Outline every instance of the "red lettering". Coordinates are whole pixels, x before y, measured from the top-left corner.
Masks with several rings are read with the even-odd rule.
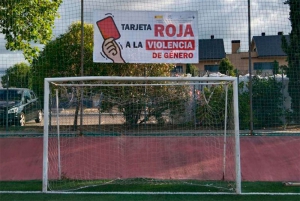
[[[152,58],[161,58],[162,56],[162,54],[161,53],[157,53],[153,52]]]
[[[185,37],[189,35],[190,37],[194,37],[194,34],[192,29],[191,24],[188,24],[186,27],[185,31],[184,36]]]
[[[154,27],[154,36],[157,37],[159,36],[164,37],[163,30],[164,32],[164,25],[160,24],[155,24]]]
[[[195,50],[196,48],[195,40],[146,40],[146,50]]]
[[[189,53],[177,52],[171,52],[169,53],[164,53],[164,58],[177,59],[189,59],[193,58],[193,53]]]
[[[178,32],[177,37],[181,37],[183,34],[182,35],[183,31],[183,25],[181,23],[179,26],[179,34]]]
[[[194,37],[193,29],[192,28],[191,24],[183,25],[185,24],[179,24],[177,28],[174,24],[168,24],[165,28],[163,24],[155,24],[154,27],[154,36],[157,37],[165,37],[165,35],[168,37],[175,37],[173,36],[180,37],[185,37],[189,36],[190,37]]]
[[[176,33],[176,29],[175,25],[171,24],[168,24],[166,27],[166,35],[169,37],[173,37]]]

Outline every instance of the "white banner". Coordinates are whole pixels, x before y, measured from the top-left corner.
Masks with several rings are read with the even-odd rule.
[[[116,11],[95,11],[93,20],[94,30],[94,47],[93,58],[94,62],[113,63],[198,63],[198,42],[197,11],[176,12],[136,11]]]

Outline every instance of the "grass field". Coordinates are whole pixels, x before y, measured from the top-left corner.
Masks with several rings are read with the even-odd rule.
[[[239,195],[198,195],[168,194],[161,194],[157,195],[149,194],[140,194],[136,195],[126,194],[73,194],[69,194],[45,193],[41,193],[41,188],[42,184],[41,181],[33,181],[11,182],[2,181],[0,184],[0,191],[17,191],[20,193],[0,193],[0,201],[20,201],[18,200],[27,201],[39,200],[48,201],[56,200],[73,201],[91,201],[89,200],[108,201],[112,200],[115,201],[147,200],[166,201],[187,200],[191,201],[198,200],[205,200],[209,201],[212,200],[216,201],[220,200],[225,201],[255,201],[286,201],[300,201],[300,187],[294,186],[285,186],[280,182],[242,182],[242,189],[244,193],[262,193],[255,195],[251,194]],[[119,192],[126,191],[134,191],[151,192],[155,191],[166,192],[198,192],[198,189],[193,186],[189,188],[184,188],[179,185],[161,185],[157,186],[137,185],[111,185],[107,186],[102,186],[94,187],[90,189],[86,189],[86,191],[115,191]],[[276,193],[289,193],[292,195],[276,195]],[[29,190],[32,193],[21,193]],[[269,195],[263,194],[266,192],[270,193]]]
[[[138,200],[149,201],[195,201],[203,200],[206,201],[299,201],[299,196],[294,195],[290,195],[286,196],[280,195],[275,196],[273,195],[244,195],[240,196],[236,195],[72,195],[50,194],[0,194],[0,200],[3,201],[97,201],[134,201]]]

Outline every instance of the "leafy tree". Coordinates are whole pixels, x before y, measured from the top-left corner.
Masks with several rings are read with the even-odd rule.
[[[279,68],[280,73],[285,74],[286,74],[288,66],[286,65],[280,65]]]
[[[200,95],[197,101],[197,104],[196,117],[199,122],[202,126],[207,126],[212,127],[217,126],[221,128],[224,128],[225,112],[226,95],[225,86],[223,85],[214,85],[209,87],[205,87],[203,91]],[[233,108],[229,106],[232,105],[233,97],[232,99],[233,93],[232,87],[228,86],[228,97],[227,102],[229,107],[228,108],[228,117],[233,117],[232,109]]]
[[[34,88],[42,99],[43,96],[43,88],[44,78],[49,77],[58,77],[81,76],[81,45],[80,41],[81,33],[81,24],[79,22],[71,24],[67,32],[45,45],[38,58],[33,61],[32,66],[32,74],[34,82]],[[174,66],[171,64],[132,64],[126,63],[122,64],[110,63],[93,63],[93,26],[90,24],[84,24],[84,75],[87,76],[155,76],[170,76],[170,71]],[[118,92],[118,98],[122,97],[124,104],[119,110],[123,112],[127,123],[131,125],[137,124],[137,120],[139,119],[141,113],[145,108],[145,103],[151,99],[142,98],[146,95],[144,91],[134,91],[132,88],[130,92],[121,87],[120,87],[112,91],[111,88],[101,91],[104,95],[104,98],[107,98],[112,94]],[[75,103],[76,109],[74,123],[76,130],[77,126],[77,118],[80,101],[80,92],[78,88],[73,88],[72,95],[73,93],[77,102]],[[102,105],[104,110],[108,110],[115,106],[113,100],[107,101],[104,99]],[[154,111],[155,110],[150,111],[150,107],[148,107],[151,114],[160,118],[162,112]],[[85,94],[90,94],[97,93],[92,90],[99,90],[95,88],[85,92]],[[148,96],[149,96],[155,92],[149,88],[147,92]],[[139,105],[137,109],[132,110],[134,104]],[[140,104],[135,103],[138,96],[139,97]],[[172,92],[169,92],[175,96],[177,95]],[[70,91],[66,91],[67,95]]]
[[[288,67],[287,70],[287,75],[289,79],[288,91],[291,98],[291,107],[293,111],[294,120],[300,124],[300,25],[299,21],[300,17],[300,0],[288,0],[284,2],[290,6],[290,18],[292,29],[291,33],[289,35],[289,41],[284,37],[282,37],[282,45],[283,49],[287,54]]]
[[[194,65],[190,64],[186,64],[186,74],[192,74],[190,75],[195,76],[195,72],[196,68]]]
[[[81,45],[80,41],[81,33],[81,26],[80,21],[72,24],[66,32],[47,44],[41,52],[37,59],[34,60],[32,64],[32,74],[35,85],[35,91],[40,92],[39,95],[43,97],[43,88],[44,78],[49,77],[58,77],[81,76]],[[84,76],[108,76],[106,75],[114,76],[169,76],[172,65],[168,64],[130,64],[126,63],[122,64],[104,63],[93,63],[93,24],[84,24]]]
[[[81,25],[79,21],[75,23],[71,24],[66,33],[63,34],[46,44],[44,48],[36,59],[33,60],[32,67],[32,74],[34,82],[35,91],[39,92],[39,96],[43,96],[43,88],[44,78],[49,77],[60,77],[81,76]],[[100,67],[100,64],[94,63],[92,55],[93,53],[93,26],[90,24],[84,24],[84,58],[84,75],[107,75],[104,69]]]
[[[178,114],[180,113],[183,114],[185,110],[185,104],[189,99],[189,93],[188,87],[184,86],[172,86],[135,86],[134,87],[128,86],[117,86],[112,89],[108,87],[100,89],[104,95],[101,110],[104,111],[109,111],[113,108],[118,108],[119,111],[122,112],[126,120],[126,125],[133,127],[137,126],[144,123],[150,119],[148,118],[154,117],[158,124],[165,124],[166,122],[164,118],[163,119],[163,114],[167,112],[172,119],[176,119],[176,123],[180,123]],[[148,115],[144,115],[146,111]]]
[[[276,81],[273,77],[267,78],[262,78],[255,76],[252,81],[253,93],[253,102],[254,124],[256,128],[270,127],[282,125],[281,117],[282,117],[285,111],[282,107],[282,102],[281,83]],[[202,126],[213,126],[217,125],[222,127],[224,123],[225,107],[225,93],[224,86],[219,85],[204,88],[204,90],[199,97],[197,111],[197,119]],[[240,129],[249,129],[250,125],[249,107],[249,94],[248,85],[245,86],[244,81],[239,84],[239,123]],[[233,116],[230,106],[233,100],[232,97],[233,92],[231,87],[228,88],[228,104],[229,108],[228,113],[228,117]],[[228,119],[229,124],[233,119]]]
[[[253,102],[254,123],[255,127],[259,128],[277,126],[283,124],[280,118],[283,114],[282,102],[281,83],[276,81],[274,77],[264,78],[262,79],[255,75],[252,80]]]
[[[117,107],[123,114],[126,120],[126,125],[133,127],[146,122],[151,117],[155,117],[159,124],[164,124],[163,114],[166,110],[170,110],[170,115],[174,117],[180,112],[182,111],[187,99],[188,92],[185,87],[164,86],[156,87],[152,86],[132,87],[121,87],[107,88],[102,89],[104,96],[101,109],[104,111],[108,111],[115,107]],[[170,76],[170,72],[173,67],[173,64],[106,64],[110,70],[108,75],[119,76],[135,76],[139,77],[148,76]],[[147,116],[142,114],[147,110]],[[122,104],[119,104],[121,99]]]
[[[279,73],[279,67],[280,69],[279,64],[280,63],[276,60],[274,60],[273,64],[274,62],[273,67],[273,74],[275,75]]]
[[[285,111],[282,107],[282,94],[281,90],[282,84],[274,79],[274,77],[265,78],[261,78],[258,76],[254,76],[252,80],[253,104],[253,120],[255,128],[273,127],[274,126],[282,125],[281,116],[282,118]],[[245,83],[241,82],[239,85],[239,111],[240,129],[249,129],[250,125],[249,112],[250,112],[249,105],[249,87],[247,83],[245,89]]]
[[[239,83],[239,94],[238,98],[239,102],[239,123],[240,129],[250,129],[250,108],[249,99],[250,101],[249,95],[249,91],[244,90],[246,85],[244,82],[240,82],[242,83]],[[246,87],[248,87],[247,85]]]
[[[75,23],[71,24],[66,33],[63,34],[46,44],[44,48],[36,59],[33,60],[32,67],[32,74],[34,82],[33,86],[39,97],[43,98],[44,78],[49,77],[62,77],[81,76],[81,25],[80,21]],[[94,63],[92,55],[93,53],[93,26],[90,24],[84,24],[84,41],[85,41],[83,49],[84,51],[84,75],[107,75],[102,69],[99,64]],[[72,92],[74,94],[76,102],[76,109],[74,123],[75,128],[77,128],[77,121],[81,100],[81,94],[79,88],[75,88]],[[66,92],[67,94],[70,92]]]
[[[226,74],[231,76],[235,76],[234,70],[234,66],[233,66],[228,58],[223,58],[220,63],[219,66],[219,72],[223,74]]]
[[[15,64],[15,65],[9,68],[5,71],[5,75],[0,79],[2,79],[1,82],[3,86],[14,87],[27,88],[31,88],[31,84],[30,67],[28,64],[22,62],[22,63]]]
[[[33,42],[36,43],[45,44],[51,39],[52,35],[52,29],[54,25],[54,21],[57,16],[57,12],[58,8],[62,2],[62,0],[38,0],[40,1],[32,0],[2,0],[0,4],[0,33],[4,34],[7,42],[6,45],[6,49],[11,50],[22,50],[25,57],[30,63],[33,58],[37,56],[39,51],[38,47],[34,47]]]

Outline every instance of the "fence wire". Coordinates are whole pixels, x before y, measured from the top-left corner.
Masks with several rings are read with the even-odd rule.
[[[9,133],[21,131],[32,132],[42,132],[43,123],[39,120],[41,107],[34,110],[32,115],[20,109],[12,119],[8,119],[16,109],[11,110],[14,106],[8,96],[4,97],[5,91],[15,88],[26,88],[30,89],[27,101],[39,100],[43,106],[43,78],[48,77],[87,76],[161,76],[154,70],[162,68],[158,65],[148,64],[109,65],[105,63],[93,63],[93,11],[98,10],[137,11],[198,11],[199,62],[194,64],[173,63],[167,74],[169,76],[225,76],[237,76],[240,83],[240,114],[240,128],[247,133],[254,128],[254,133],[265,131],[300,131],[300,85],[299,54],[299,41],[290,37],[299,38],[299,26],[298,1],[289,1],[290,5],[283,0],[238,0],[234,1],[228,0],[203,1],[193,0],[180,2],[168,0],[164,1],[130,0],[114,0],[110,1],[98,0],[57,0],[27,1],[7,0],[0,3],[0,69],[1,83],[0,96],[1,100],[0,111],[1,133]],[[96,98],[91,96],[80,103],[82,107],[81,113],[85,113],[91,108],[96,107],[92,100]],[[25,116],[24,125],[20,122],[21,114]],[[74,105],[69,108],[61,106],[60,110],[73,109]],[[20,101],[26,104],[25,96]],[[291,12],[297,17],[290,17]],[[249,81],[249,72],[252,77]],[[209,58],[206,53],[210,54]]]

